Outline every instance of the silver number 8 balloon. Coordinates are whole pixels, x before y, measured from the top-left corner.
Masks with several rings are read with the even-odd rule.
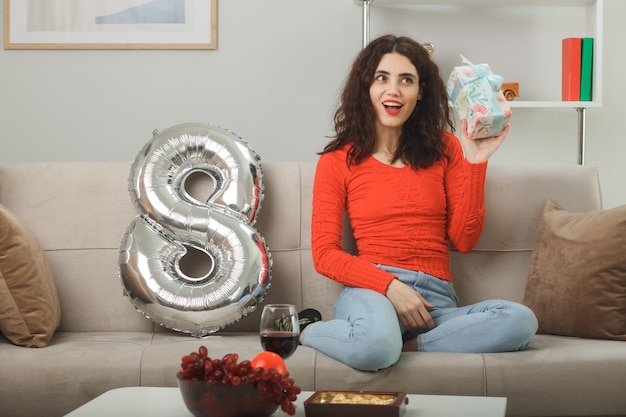
[[[140,214],[128,226],[120,245],[119,271],[125,293],[138,311],[160,325],[198,337],[204,337],[238,320],[256,309],[271,284],[271,256],[263,238],[253,227],[264,197],[263,178],[258,155],[239,137],[228,131],[211,125],[189,123],[172,127],[155,135],[141,150],[132,165],[129,177],[129,193]],[[193,176],[209,178],[213,184],[209,198],[200,200],[189,191]]]

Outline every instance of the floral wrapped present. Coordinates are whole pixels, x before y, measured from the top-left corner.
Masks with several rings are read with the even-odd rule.
[[[503,81],[502,77],[494,74],[487,64],[474,65],[461,55],[463,62],[469,65],[454,67],[447,83],[447,91],[460,119],[468,119],[468,137],[474,139],[489,137],[498,135],[508,123],[512,113],[506,100],[500,89]]]

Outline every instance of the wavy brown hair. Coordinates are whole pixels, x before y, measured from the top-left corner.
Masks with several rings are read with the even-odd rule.
[[[454,126],[448,104],[448,95],[438,67],[431,58],[427,49],[411,38],[386,35],[371,41],[356,57],[344,87],[339,106],[334,115],[335,135],[320,154],[330,152],[351,143],[347,161],[348,165],[357,164],[374,152],[376,143],[375,121],[376,117],[369,93],[370,88],[374,80],[374,74],[382,58],[386,54],[395,52],[407,57],[416,68],[419,78],[421,97],[414,111],[404,125],[398,147],[392,161],[400,160],[416,168],[427,168],[446,155],[443,140],[443,133],[449,127],[453,132]]]

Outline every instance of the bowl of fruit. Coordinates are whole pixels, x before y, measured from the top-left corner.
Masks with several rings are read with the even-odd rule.
[[[231,352],[220,359],[210,358],[206,346],[201,346],[198,350],[182,357],[181,368],[177,374],[178,385],[186,407],[196,417],[268,417],[280,407],[288,415],[295,415],[294,402],[301,391],[287,372],[284,360],[278,355],[272,352],[266,351],[260,353],[250,360],[239,361],[239,355]]]

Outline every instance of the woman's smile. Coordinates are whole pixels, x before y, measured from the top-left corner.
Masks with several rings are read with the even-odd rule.
[[[399,114],[403,106],[403,104],[398,101],[394,100],[384,100],[383,105],[387,114],[392,115],[394,116]]]

